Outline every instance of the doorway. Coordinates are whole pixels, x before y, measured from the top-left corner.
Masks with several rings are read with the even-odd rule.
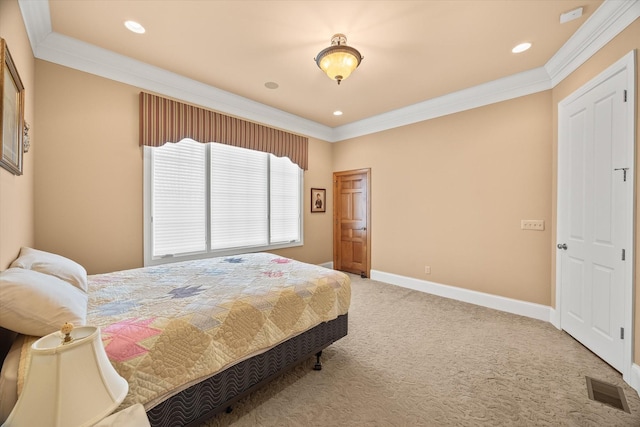
[[[633,330],[633,236],[635,212],[634,206],[635,112],[635,52],[631,52],[567,98],[558,104],[558,175],[556,308],[559,313],[559,326],[620,372],[628,382],[631,373]]]
[[[333,261],[334,269],[357,274],[364,278],[370,276],[371,224],[370,189],[371,169],[359,169],[349,171],[337,172],[333,174],[334,219],[333,236]]]

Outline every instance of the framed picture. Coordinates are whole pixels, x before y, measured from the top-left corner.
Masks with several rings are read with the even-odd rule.
[[[311,212],[326,212],[326,189],[312,188],[311,191]]]
[[[5,40],[0,38],[0,58],[1,62],[0,69],[0,97],[2,101],[0,108],[0,133],[2,140],[0,147],[0,166],[6,169],[15,175],[21,175],[23,170],[24,105],[24,88],[6,44]]]

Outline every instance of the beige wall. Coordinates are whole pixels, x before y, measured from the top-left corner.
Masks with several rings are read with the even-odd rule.
[[[31,149],[23,157],[23,175],[17,176],[10,173],[4,169],[0,167],[0,271],[6,268],[17,256],[21,246],[33,246],[34,242],[34,158],[38,143],[38,126],[35,120],[35,77],[35,62],[18,5],[17,0],[1,0],[0,5],[0,37],[6,41],[19,74],[25,88],[25,119],[31,126]]]
[[[38,97],[37,114],[41,119],[39,126],[42,139],[36,162],[37,167],[36,188],[37,211],[35,222],[37,248],[61,254],[77,261],[86,267],[90,274],[143,266],[143,163],[142,150],[139,146],[138,94],[140,89],[43,61],[38,60],[36,74]],[[278,251],[283,255],[314,263],[330,262],[332,256],[331,235],[323,231],[331,227],[330,214],[310,214],[308,196],[310,187],[331,187],[331,144],[311,139],[309,169],[305,174],[305,246]]]
[[[37,209],[35,218],[36,248],[67,256],[82,264],[91,273],[138,267],[142,265],[143,256],[142,235],[142,152],[138,145],[138,91],[133,87],[42,61],[36,60],[36,85],[38,100],[35,114],[41,118],[39,123],[41,139],[36,159],[36,192]]]
[[[334,150],[334,169],[338,171],[370,167],[372,176],[372,269],[546,305],[550,304],[550,231],[524,231],[519,228],[521,219],[542,219],[548,225],[552,215],[549,195],[551,183],[551,96],[549,91],[338,143]],[[431,275],[424,274],[426,265],[431,267]]]
[[[557,126],[557,103],[640,43],[640,24],[638,20],[553,90],[334,144],[310,140],[310,169],[305,174],[305,246],[278,252],[313,264],[331,260],[331,172],[369,167],[372,171],[372,269],[546,305],[553,305],[555,273],[554,268]],[[142,155],[138,143],[137,88],[36,60],[37,109],[37,152],[35,246],[66,255],[84,264],[91,273],[142,266]],[[15,178],[0,170],[2,204],[0,269],[16,255],[19,246],[33,241],[31,183],[33,176],[34,152],[25,156],[25,177]],[[9,40],[20,68],[29,74],[30,53],[15,0],[0,2],[0,34]],[[308,195],[311,187],[327,188],[327,214],[310,214]],[[520,230],[521,219],[545,219],[546,229],[542,232]],[[640,319],[636,316],[636,362],[640,361]],[[32,101],[27,101],[27,118],[33,118]],[[433,273],[425,275],[424,266],[430,265]],[[640,279],[639,262],[636,256],[636,273]],[[5,207],[7,199],[17,207]],[[638,237],[636,251],[640,251],[640,233]]]
[[[640,20],[637,20],[627,28],[578,69],[552,90],[553,106],[553,170],[551,199],[552,203],[552,217],[555,218],[556,214],[557,157],[557,143],[558,113],[557,104],[632,50],[640,48]],[[636,238],[635,275],[636,293],[635,308],[640,307],[640,292],[638,292],[638,284],[640,280],[640,230],[638,226],[640,215],[640,199],[636,196]],[[638,105],[638,92],[640,92],[640,73],[636,70],[636,139],[636,165],[640,164],[640,148],[637,147],[640,140],[640,105]],[[640,316],[635,314],[634,361],[640,364]],[[552,263],[552,296],[555,296],[555,252],[552,241],[550,255]],[[640,175],[636,171],[636,194],[640,184]],[[639,65],[636,58],[636,68]],[[553,233],[555,237],[555,222]]]

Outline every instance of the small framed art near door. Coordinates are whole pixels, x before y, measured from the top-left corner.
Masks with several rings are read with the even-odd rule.
[[[326,212],[326,189],[312,188],[311,191],[311,212]]]
[[[15,175],[22,175],[23,165],[24,110],[24,87],[4,39],[0,38],[0,97],[3,101],[0,105],[0,133],[2,140],[0,147],[0,166],[4,168]]]

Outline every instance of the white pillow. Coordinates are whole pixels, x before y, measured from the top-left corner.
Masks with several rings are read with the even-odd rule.
[[[77,326],[85,325],[86,320],[88,297],[84,292],[57,277],[22,268],[10,268],[0,273],[0,326],[13,331],[27,335],[38,336],[44,336],[60,329],[65,322],[69,322]]]
[[[55,254],[26,247],[22,247],[19,256],[10,266],[33,270],[60,278],[85,292],[87,291],[87,272],[81,265],[65,257]]]

